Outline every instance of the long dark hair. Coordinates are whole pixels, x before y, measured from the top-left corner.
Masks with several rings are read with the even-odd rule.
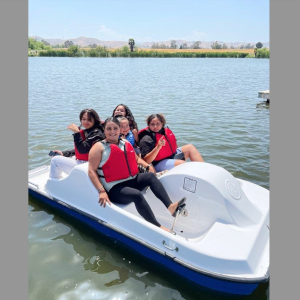
[[[112,122],[119,126],[120,128],[120,123],[118,119],[119,118],[114,117],[110,117],[106,119],[103,125],[104,130],[105,129],[108,122]]]
[[[156,118],[162,123],[162,127],[164,127],[166,123],[166,120],[163,114],[159,113],[157,114],[152,114],[147,117],[146,121],[148,126],[149,126],[150,122],[155,118]]]
[[[134,116],[133,116],[131,111],[128,107],[128,106],[125,105],[121,103],[122,104],[117,105],[113,111],[112,116],[113,117],[116,110],[119,106],[123,106],[125,109],[126,114],[125,116],[129,121],[129,125],[131,130],[136,129],[138,132],[138,127],[136,122],[135,121]]]
[[[103,129],[100,118],[97,112],[93,109],[88,108],[81,111],[79,117],[80,122],[84,114],[87,113],[88,119],[89,120],[93,119],[95,123],[94,124],[93,128],[99,128],[103,133]],[[82,125],[81,122],[79,128],[80,129]]]

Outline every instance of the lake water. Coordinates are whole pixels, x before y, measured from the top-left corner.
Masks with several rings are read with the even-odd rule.
[[[71,123],[79,124],[79,112],[85,108],[94,108],[103,120],[110,116],[117,104],[123,103],[129,106],[140,129],[146,127],[145,118],[152,113],[163,113],[169,126],[176,135],[179,146],[189,143],[194,144],[207,162],[221,166],[238,178],[244,179],[269,189],[269,106],[257,98],[258,91],[269,89],[269,60],[265,59],[173,58],[45,58],[34,57],[28,58],[29,64],[28,139],[28,170],[50,163],[48,152],[52,149],[64,150],[73,148],[72,132],[65,128]],[[29,299],[58,300],[90,299],[233,299],[234,297],[196,288],[188,283],[182,284],[179,278],[170,274],[165,270],[134,254],[128,249],[117,242],[91,231],[69,218],[39,204],[33,199],[29,198],[28,212],[29,268]],[[269,299],[269,283],[263,283],[252,295],[238,299]]]

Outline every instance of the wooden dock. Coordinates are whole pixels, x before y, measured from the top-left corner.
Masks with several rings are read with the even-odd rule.
[[[269,103],[270,101],[270,92],[269,90],[265,90],[263,91],[259,91],[258,94],[258,98],[268,99],[267,100],[266,102]]]

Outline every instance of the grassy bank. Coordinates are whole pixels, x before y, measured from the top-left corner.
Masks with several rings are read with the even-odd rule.
[[[32,50],[28,52],[28,56],[53,57],[150,57],[165,58],[169,57],[190,58],[255,58],[254,49],[139,49],[132,52],[129,51],[128,47],[113,49],[109,49],[99,46],[96,48],[80,48],[77,46],[71,46],[70,48],[43,50]],[[261,49],[257,49],[256,58],[269,58],[269,49],[263,48]]]

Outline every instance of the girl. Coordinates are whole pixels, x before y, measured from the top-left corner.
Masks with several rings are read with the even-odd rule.
[[[139,140],[138,135],[138,127],[132,114],[130,109],[126,105],[122,104],[119,104],[113,111],[113,112],[112,116],[116,117],[117,116],[122,116],[127,118],[129,122],[129,126],[135,138],[136,143],[138,144]]]
[[[169,170],[176,166],[185,162],[184,160],[175,158],[181,154],[185,160],[189,158],[192,162],[193,161],[203,162],[203,158],[196,148],[191,144],[185,145],[179,148],[178,149],[176,138],[172,131],[168,128],[165,128],[166,121],[164,116],[161,114],[153,114],[148,117],[146,121],[149,126],[139,131],[138,135],[139,135],[140,142],[139,144],[142,158],[148,163],[152,163],[157,173],[165,170]]]
[[[172,215],[175,216],[177,211],[185,206],[185,197],[176,203],[172,203],[162,184],[153,173],[154,171],[152,166],[149,173],[138,173],[138,169],[137,164],[139,163],[146,167],[147,163],[137,156],[134,152],[131,144],[125,140],[119,139],[120,131],[120,124],[116,117],[110,117],[105,121],[104,126],[105,140],[95,143],[89,154],[89,165],[88,174],[92,182],[99,193],[99,202],[101,206],[105,207],[107,202],[110,206],[112,202],[126,204],[134,202],[137,210],[144,219],[157,226],[167,231],[170,231],[158,222],[153,213],[148,203],[141,192],[145,187],[149,186],[156,197],[161,200]]]
[[[137,155],[140,156],[140,151],[138,147],[133,134],[131,130],[130,131],[129,123],[128,119],[125,117],[120,117],[116,119],[118,119],[120,123],[120,137],[127,140],[129,142],[130,142],[134,149]]]
[[[66,151],[54,150],[53,152],[59,154],[52,158],[50,166],[50,178],[62,178],[62,172],[69,174],[75,166],[84,162],[88,161],[88,154],[92,146],[96,141],[101,140],[105,138],[104,132],[99,115],[97,113],[94,109],[85,109],[80,112],[79,118],[81,122],[79,127],[75,124],[68,125],[67,129],[73,131],[74,145],[75,149]],[[76,159],[71,159],[74,155]],[[80,128],[82,127],[86,128],[83,130]]]

